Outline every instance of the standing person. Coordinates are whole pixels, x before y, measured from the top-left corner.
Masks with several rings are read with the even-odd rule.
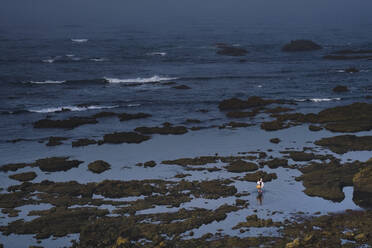
[[[263,179],[261,177],[259,181],[257,181],[257,186],[256,187],[258,191],[259,194],[262,194],[264,185]]]

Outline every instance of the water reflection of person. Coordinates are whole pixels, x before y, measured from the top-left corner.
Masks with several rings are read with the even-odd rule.
[[[256,198],[259,205],[262,205],[263,201],[263,193],[261,192],[260,194],[259,192]]]

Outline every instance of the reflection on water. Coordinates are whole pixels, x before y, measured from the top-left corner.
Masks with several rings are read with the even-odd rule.
[[[263,192],[260,192],[258,193],[256,198],[259,205],[262,205],[263,201]]]

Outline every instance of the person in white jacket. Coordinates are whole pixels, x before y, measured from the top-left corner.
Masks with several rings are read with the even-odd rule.
[[[258,192],[260,195],[263,191],[264,183],[262,178],[261,177],[259,181],[257,181],[257,186],[256,187],[258,191]]]

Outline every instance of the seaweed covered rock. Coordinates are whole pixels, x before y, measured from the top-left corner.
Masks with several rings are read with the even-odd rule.
[[[237,160],[232,162],[227,166],[224,167],[230,172],[237,173],[253,171],[257,170],[258,168],[257,164],[256,164],[252,162],[247,162],[243,160]]]
[[[365,166],[363,163],[357,162],[346,164],[341,164],[337,161],[332,161],[329,163],[313,163],[299,170],[304,174],[296,178],[297,181],[302,181],[305,188],[304,192],[310,196],[318,196],[331,201],[340,202],[344,199],[343,187],[353,185],[353,177],[359,170]]]
[[[275,158],[273,159],[265,162],[265,163],[270,169],[274,169],[280,167],[287,167],[288,165],[288,160],[279,158]]]
[[[51,136],[50,138],[49,136],[48,143],[45,145],[50,146],[57,146],[62,144],[61,140],[62,141],[66,140],[69,138],[61,137],[57,137]]]
[[[188,132],[186,127],[182,126],[174,126],[170,124],[166,123],[161,127],[138,127],[134,130],[137,132],[144,134],[161,134],[165,135],[170,134],[178,135],[183,134]]]
[[[123,114],[119,114],[118,116],[121,122],[122,121],[126,121],[134,119],[139,119],[151,117],[151,115],[146,113],[137,113],[133,114],[127,113],[121,113]]]
[[[14,174],[9,176],[9,178],[19,181],[23,182],[30,181],[31,181],[37,177],[36,173],[34,172],[26,172],[24,173]]]
[[[267,100],[257,96],[251,96],[253,97],[249,97],[247,100],[243,100],[236,98],[232,98],[224,100],[219,103],[219,109],[222,110],[234,110],[245,109],[255,107],[259,107],[264,106],[275,103],[279,104],[283,104],[284,102],[280,100],[273,100],[269,99]]]
[[[219,159],[219,157],[215,156],[200,156],[202,157],[190,158],[184,158],[173,160],[168,160],[162,161],[162,164],[173,164],[182,166],[195,165],[205,165],[209,163],[216,163]]]
[[[101,173],[105,171],[110,169],[111,168],[110,164],[106,162],[101,160],[98,160],[93,162],[88,165],[88,169],[94,173],[100,174]]]
[[[118,114],[114,112],[111,112],[103,111],[98,113],[97,113],[92,116],[92,118],[102,118],[115,116]]]
[[[337,86],[333,88],[333,92],[340,93],[349,91],[347,86],[339,85],[337,85]]]
[[[291,151],[290,153],[289,151],[290,158],[295,161],[309,161],[314,159],[315,157],[316,156],[312,153],[308,153],[300,151]]]
[[[79,126],[87,124],[95,124],[99,122],[96,119],[88,117],[71,117],[71,118],[64,120],[58,120],[42,119],[34,123],[34,128],[57,128],[72,129]]]
[[[135,132],[116,132],[109,134],[105,134],[102,141],[99,141],[99,144],[107,143],[112,144],[131,143],[140,143],[144,141],[148,140],[151,138],[148,136],[142,135]]]
[[[93,144],[97,144],[97,141],[95,140],[84,138],[83,139],[79,139],[75,141],[72,142],[72,147],[88,146],[89,145]]]
[[[217,49],[217,54],[221,55],[234,56],[243,56],[249,53],[248,52],[246,49],[239,47],[233,46],[226,44],[222,43],[217,45],[218,51]]]
[[[0,227],[0,231],[2,231],[4,235],[15,234],[36,234],[35,238],[41,239],[45,239],[51,236],[58,237],[62,237],[68,235],[66,234],[79,233],[82,227],[92,221],[96,219],[105,216],[110,212],[107,210],[103,210],[95,208],[74,208],[70,209],[60,208],[52,208],[51,210],[43,211],[45,212],[40,211],[41,216],[26,223],[24,220],[19,220],[12,222],[7,226]]]
[[[348,67],[350,68],[346,68],[345,71],[345,72],[350,73],[355,73],[359,72],[359,69],[358,69],[354,67]]]
[[[34,164],[34,166],[36,166],[40,168],[40,170],[48,172],[65,171],[72,169],[70,168],[75,168],[79,166],[84,161],[74,160],[69,160],[68,161],[69,157],[49,157],[51,158],[46,158],[37,160]]]
[[[372,136],[364,136],[346,135],[343,135],[339,136],[331,137],[327,138],[323,138],[317,141],[315,141],[315,144],[321,146],[326,147],[332,151],[336,153],[341,154],[351,151],[368,151],[372,150]]]
[[[276,179],[277,179],[277,177],[276,173],[269,173],[262,171],[258,171],[254,173],[247,173],[242,179],[242,180],[251,182],[255,182],[262,178],[264,182],[268,182],[273,180]]]
[[[371,207],[372,205],[372,160],[370,163],[369,161],[369,166],[360,170],[359,172],[355,174],[353,178],[354,190],[353,198],[354,202],[360,206],[365,207]]]
[[[3,165],[0,167],[0,171],[2,172],[17,171],[19,169],[26,168],[24,167],[32,166],[32,164],[22,163],[10,163],[12,164],[7,164]]]
[[[314,42],[310,40],[292,40],[291,42],[287,44],[282,47],[282,51],[287,52],[296,52],[311,51],[318,50],[322,49],[322,47]]]
[[[187,90],[192,88],[186,85],[176,85],[178,86],[174,86],[171,88],[182,90]]]
[[[319,126],[313,125],[309,125],[309,127],[308,127],[310,131],[314,132],[321,131],[323,128]]]

